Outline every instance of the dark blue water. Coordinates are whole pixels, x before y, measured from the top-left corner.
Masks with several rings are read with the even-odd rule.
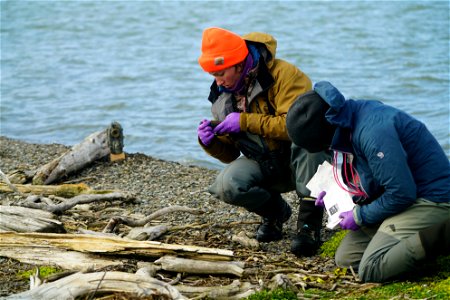
[[[202,29],[211,26],[223,27],[242,34],[252,31],[269,32],[278,39],[277,56],[295,64],[315,81],[330,80],[348,97],[378,99],[405,110],[426,123],[450,158],[449,91],[449,3],[426,1],[336,1],[332,2],[268,1],[183,1],[1,1],[1,135],[37,143],[76,144],[92,132],[103,129],[113,121],[121,122],[125,135],[125,152],[139,152],[163,159],[220,169],[221,164],[206,155],[197,144],[196,130],[199,120],[211,116],[207,99],[211,77],[198,67]]]

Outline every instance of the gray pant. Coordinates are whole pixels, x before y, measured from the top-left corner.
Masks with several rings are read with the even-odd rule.
[[[345,236],[338,249],[335,256],[336,264],[341,267],[347,267],[351,266],[358,270],[359,276],[364,282],[383,282],[413,270],[417,268],[419,261],[425,258],[425,253],[418,232],[432,225],[446,220],[450,218],[450,203],[435,203],[419,197],[413,205],[403,212],[384,220],[382,224],[378,226],[368,227],[362,227],[356,231],[351,231]]]
[[[318,153],[310,153],[294,145],[293,144],[291,156],[292,166],[295,171],[295,177],[292,170],[287,169],[285,175],[270,182],[266,180],[257,162],[245,157],[241,157],[226,166],[219,174],[209,189],[210,193],[217,198],[227,203],[234,205],[243,207],[250,211],[255,211],[277,195],[296,189],[298,194],[306,196],[310,193],[306,186],[308,182],[316,172],[318,165],[322,163],[326,159],[330,160],[331,156],[327,153],[322,152]]]

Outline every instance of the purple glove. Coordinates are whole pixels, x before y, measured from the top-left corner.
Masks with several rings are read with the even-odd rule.
[[[199,124],[197,132],[198,132],[198,136],[203,145],[208,146],[210,145],[215,135],[214,134],[212,126],[210,125],[211,121],[205,119]]]
[[[240,113],[234,112],[227,115],[227,116],[224,121],[223,121],[218,125],[214,128],[214,133],[220,135],[228,133],[238,133],[241,131],[240,128]]]
[[[327,192],[324,191],[320,192],[315,202],[315,206],[321,207],[324,208],[325,206],[324,201],[323,199],[326,194],[326,193]]]
[[[353,212],[352,210],[345,212],[342,212],[338,217],[342,219],[339,224],[342,229],[355,231],[359,229],[359,227],[356,223],[354,219]]]

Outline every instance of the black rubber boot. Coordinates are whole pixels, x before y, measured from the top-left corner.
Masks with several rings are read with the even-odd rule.
[[[448,220],[438,223],[427,228],[423,230],[419,231],[419,236],[426,254],[426,258],[433,258],[442,255],[450,255],[450,218]]]
[[[320,239],[322,224],[323,214],[324,208],[316,207],[313,199],[309,200],[301,199],[297,224],[297,233],[292,240],[291,245],[291,252],[298,257],[315,255],[321,244],[321,237]]]
[[[275,195],[277,196],[272,197],[268,202],[258,209],[255,213],[259,214],[262,218],[262,224],[258,228],[256,234],[256,239],[260,242],[267,242],[276,241],[282,239],[282,226],[290,217],[292,213],[291,207],[289,205],[280,195]]]

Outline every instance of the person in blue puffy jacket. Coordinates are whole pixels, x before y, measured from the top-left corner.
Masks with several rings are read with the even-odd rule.
[[[383,282],[400,276],[418,267],[422,260],[450,253],[450,162],[442,148],[423,123],[403,111],[374,100],[347,100],[331,83],[323,81],[316,83],[313,90],[302,95],[293,103],[288,112],[286,119],[288,133],[293,143],[312,153],[330,148],[335,151],[334,168],[341,164],[342,182],[337,183],[352,194],[354,205],[353,210],[341,213],[340,228],[350,230],[341,243],[336,253],[335,259],[338,266],[343,267],[351,266],[358,270],[359,277],[366,282]]]

